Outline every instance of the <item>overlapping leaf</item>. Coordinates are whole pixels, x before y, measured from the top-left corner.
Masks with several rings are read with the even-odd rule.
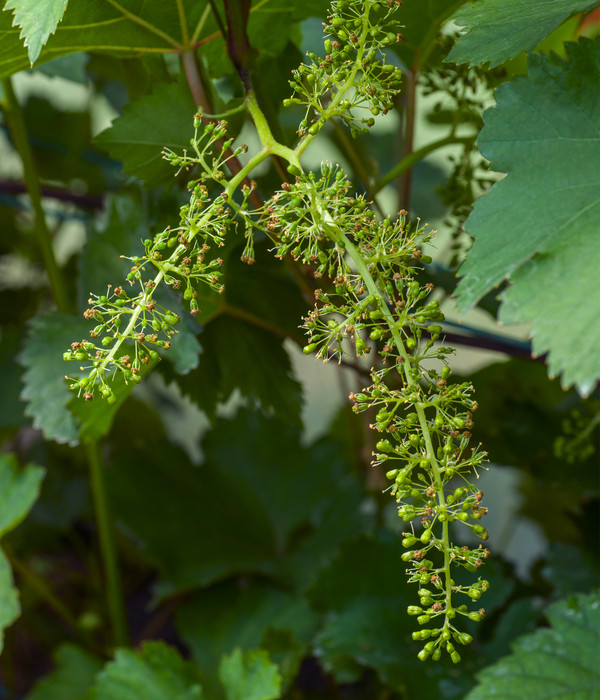
[[[143,52],[170,51],[183,43],[183,32],[178,7],[182,5],[188,34],[194,31],[206,6],[205,2],[194,0],[184,0],[180,3],[140,3],[135,0],[121,0],[120,4],[106,1],[69,3],[62,20],[39,55],[38,63],[79,51],[97,51],[120,56],[136,56]],[[0,11],[0,78],[30,67],[30,61],[19,35],[19,29],[12,26],[12,13]]]
[[[41,680],[27,696],[27,700],[81,700],[93,685],[96,674],[102,667],[102,662],[79,647],[72,644],[65,644],[58,648],[54,655],[55,669]]]
[[[173,180],[176,170],[162,158],[162,148],[166,147],[179,152],[188,147],[194,133],[193,118],[196,108],[187,85],[181,81],[170,83],[158,83],[151,94],[143,97],[125,106],[123,116],[116,119],[110,128],[104,131],[95,139],[96,143],[107,150],[113,158],[123,161],[125,173],[139,177],[149,188]]]
[[[118,649],[113,660],[98,674],[93,693],[94,700],[164,700],[203,700],[200,669],[190,662],[184,661],[177,651],[162,642],[147,642],[137,651],[126,649]]]
[[[154,448],[141,459],[122,455],[115,463],[109,475],[110,490],[118,517],[144,544],[148,554],[162,571],[163,583],[160,590],[163,594],[207,585],[236,574],[254,572],[278,578],[307,578],[321,563],[322,557],[336,548],[342,539],[355,533],[364,524],[356,514],[358,499],[356,481],[348,476],[334,444],[323,442],[307,449],[299,444],[299,430],[279,419],[241,411],[234,420],[219,422],[202,443],[207,458],[201,468],[194,468],[182,454],[170,449]],[[334,500],[345,500],[349,506],[332,534],[321,530]],[[303,552],[304,570],[294,565],[298,552]],[[324,539],[324,546],[313,543]]]
[[[517,697],[521,700],[537,700],[544,697],[558,697],[572,700],[595,697],[600,683],[600,668],[597,661],[600,656],[600,602],[598,592],[587,595],[578,595],[554,604],[548,609],[547,616],[552,626],[548,629],[539,629],[535,633],[521,637],[513,645],[513,653],[479,673],[480,685],[468,695],[467,700],[499,700]]]
[[[18,25],[21,29],[20,38],[24,39],[24,44],[28,50],[29,61],[32,65],[37,59],[43,46],[47,41],[50,35],[54,33],[67,7],[68,0],[7,0],[4,11],[13,10],[14,14],[13,24]]]
[[[40,487],[45,471],[40,467],[30,464],[21,470],[15,456],[11,454],[0,454],[0,537],[15,528],[25,517],[38,497]],[[3,646],[3,630],[17,619],[20,613],[20,608],[18,592],[13,585],[11,568],[8,559],[0,548],[0,654]]]
[[[319,616],[312,611],[304,598],[266,583],[258,582],[243,586],[233,581],[227,581],[196,593],[182,604],[178,610],[176,621],[177,628],[189,648],[196,663],[205,670],[205,688],[212,698],[222,696],[217,674],[220,658],[238,647],[245,651],[258,647],[272,649],[272,656],[282,668],[293,672],[299,663],[303,651],[318,628]],[[288,637],[283,649],[274,645],[276,639],[280,641],[284,632]]]
[[[485,126],[479,140],[479,149],[491,162],[491,168],[510,173],[478,201],[466,224],[466,229],[477,239],[460,271],[463,277],[457,289],[459,309],[464,312],[488,291],[508,277],[514,282],[506,294],[500,318],[507,322],[532,321],[533,349],[538,355],[549,351],[550,374],[564,373],[563,385],[575,384],[586,394],[600,376],[600,354],[596,351],[600,340],[600,327],[594,321],[600,311],[600,291],[597,284],[597,264],[600,242],[597,232],[600,210],[599,188],[600,182],[600,100],[595,84],[600,66],[600,41],[582,39],[578,44],[567,44],[567,62],[555,56],[529,56],[529,75],[501,85],[496,94],[497,106],[484,113]]]
[[[277,668],[270,660],[267,652],[263,650],[252,650],[244,653],[237,647],[232,653],[222,659],[219,670],[220,679],[226,691],[227,700],[275,700],[280,697],[281,683],[281,677]]]
[[[489,62],[492,68],[524,51],[532,50],[549,34],[573,13],[589,11],[598,5],[598,0],[530,0],[526,3],[521,0],[479,0],[460,9],[450,19],[460,26],[466,28],[466,33],[459,38],[446,60],[458,63],[480,64]]]
[[[131,382],[127,384],[121,379],[115,381],[116,403],[111,405],[100,399],[88,404],[69,391],[65,379],[65,374],[77,378],[81,373],[78,367],[64,362],[62,355],[72,342],[89,337],[90,323],[82,318],[56,312],[50,312],[34,317],[28,326],[28,336],[19,360],[25,369],[23,375],[24,387],[20,398],[27,402],[26,414],[32,418],[34,426],[42,430],[46,438],[61,443],[77,444],[80,438],[95,439],[109,430],[117,410],[135,385]],[[73,411],[69,410],[69,405],[74,407]]]

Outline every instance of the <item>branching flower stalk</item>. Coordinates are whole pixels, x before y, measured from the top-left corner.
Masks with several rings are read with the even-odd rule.
[[[371,428],[380,434],[371,464],[385,466],[401,519],[408,525],[403,537],[409,582],[417,584],[419,603],[408,608],[421,627],[412,638],[426,643],[417,656],[437,660],[445,649],[455,663],[461,660],[455,645],[469,644],[471,636],[460,628],[460,619],[481,620],[484,609],[469,609],[468,602],[477,602],[489,584],[480,578],[468,584],[457,583],[454,572],[459,566],[474,574],[490,552],[482,547],[457,546],[451,540],[451,524],[461,525],[484,540],[488,535],[479,521],[486,510],[480,503],[483,494],[470,480],[485,463],[485,453],[478,447],[469,447],[475,404],[470,383],[451,383],[447,357],[454,351],[439,345],[444,317],[431,285],[419,283],[419,268],[432,260],[421,251],[432,236],[424,226],[411,224],[403,210],[396,218],[379,219],[363,196],[353,195],[351,185],[340,168],[324,162],[319,173],[303,171],[300,158],[307,146],[329,119],[340,118],[354,132],[369,129],[374,116],[389,109],[400,86],[400,70],[385,60],[384,48],[399,40],[395,3],[384,0],[338,0],[326,24],[325,59],[309,53],[309,63],[299,67],[290,83],[294,93],[285,103],[305,107],[295,150],[276,141],[251,91],[245,102],[260,139],[261,148],[237,174],[227,174],[227,159],[246,151],[244,145],[232,151],[225,121],[203,126],[197,114],[191,150],[180,154],[164,150],[164,155],[176,168],[201,172],[189,185],[190,201],[181,208],[179,227],[163,231],[144,243],[144,255],[133,259],[127,279],[135,294],[120,286],[105,296],[92,296],[85,315],[97,322],[89,340],[75,342],[64,359],[86,362],[88,373],[70,384],[90,401],[97,392],[109,401],[115,400],[110,377],[121,371],[126,381],[139,382],[141,365],[157,359],[159,350],[168,348],[179,317],[155,303],[154,292],[162,282],[181,293],[193,314],[198,313],[198,284],[221,290],[220,258],[215,255],[225,236],[242,227],[247,241],[241,259],[254,262],[253,237],[259,231],[272,239],[274,255],[310,266],[323,288],[315,291],[316,305],[303,321],[309,339],[303,351],[327,362],[354,354],[359,358],[374,356],[370,386],[350,395],[354,412],[373,415]],[[292,177],[259,209],[251,209],[249,198],[256,184],[244,184],[257,165],[274,154],[285,160]]]

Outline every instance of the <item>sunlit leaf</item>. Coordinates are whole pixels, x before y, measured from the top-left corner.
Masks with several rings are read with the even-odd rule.
[[[18,25],[21,29],[20,38],[24,39],[24,44],[28,50],[28,55],[31,65],[36,61],[42,48],[49,38],[55,31],[67,7],[68,0],[7,0],[4,11],[13,10],[14,14],[13,24]]]
[[[450,19],[466,31],[457,41],[446,60],[458,63],[480,64],[489,62],[492,68],[524,51],[534,49],[540,42],[565,20],[575,12],[587,12],[598,5],[598,0],[541,0],[526,2],[519,0],[479,0],[460,9]]]
[[[127,649],[118,649],[113,660],[98,674],[93,694],[94,700],[163,700],[203,700],[200,669],[193,664],[184,660],[175,649],[162,642],[145,642],[138,651]]]

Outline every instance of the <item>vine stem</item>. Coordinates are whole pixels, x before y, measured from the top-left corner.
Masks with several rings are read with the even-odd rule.
[[[461,144],[470,144],[475,140],[476,135],[460,137],[450,134],[442,138],[424,145],[418,149],[413,151],[404,158],[378,181],[373,188],[374,193],[378,192],[391,182],[409,170],[430,153],[450,145]]]
[[[117,646],[128,646],[130,642],[123,594],[118,563],[114,524],[111,516],[104,474],[105,466],[100,447],[97,441],[92,441],[86,444],[86,448],[90,473],[90,482],[99,537],[101,554],[106,582],[107,607],[111,623],[114,640]]]
[[[22,109],[14,92],[11,78],[6,78],[2,81],[5,97],[5,113],[11,132],[14,144],[22,160],[25,184],[34,213],[34,228],[44,265],[49,280],[52,296],[59,312],[68,313],[73,309],[54,253],[52,235],[47,224],[42,204],[42,195],[40,182],[28,136]]]
[[[46,581],[22,561],[9,553],[8,558],[13,569],[18,573],[22,580],[32,588],[37,594],[53,611],[86,645],[91,650],[97,653],[102,652],[90,637],[88,632],[82,628],[69,610],[63,603],[54,593]]]

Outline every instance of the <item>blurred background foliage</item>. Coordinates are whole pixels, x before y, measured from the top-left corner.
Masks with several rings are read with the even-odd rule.
[[[455,272],[471,243],[463,225],[475,199],[498,179],[474,144],[496,87],[527,71],[524,53],[486,68],[442,62],[456,38],[456,25],[443,23],[463,3],[447,0],[404,0],[404,39],[391,58],[406,70],[406,84],[394,111],[378,118],[371,133],[354,142],[338,126],[328,126],[306,152],[307,167],[328,159],[341,163],[384,216],[404,208],[439,231],[428,275],[448,316],[447,339],[458,351],[451,364],[458,378],[472,378],[480,407],[474,432],[493,460],[490,471],[479,475],[488,508],[491,556],[484,575],[490,582],[485,621],[469,630],[476,640],[459,665],[418,663],[406,607],[414,595],[405,582],[396,509],[383,492],[384,477],[369,467],[373,435],[347,405],[348,392],[362,388],[368,366],[317,366],[302,357],[300,321],[315,283],[304,270],[291,270],[270,255],[267,241],[258,242],[255,266],[241,264],[242,236],[224,247],[226,291],[221,296],[208,292],[196,320],[185,319],[175,347],[138,388],[121,387],[115,407],[82,405],[66,391],[62,351],[89,326],[80,316],[89,294],[119,283],[128,267],[119,256],[135,254],[143,239],[172,222],[186,195],[185,184],[160,157],[161,147],[184,148],[189,142],[194,102],[171,38],[182,39],[175,3],[102,2],[87,4],[71,0],[65,18],[32,70],[9,11],[0,13],[0,71],[4,77],[0,129],[0,537],[0,630],[6,627],[0,665],[0,697],[38,700],[125,697],[120,674],[131,674],[143,697],[178,698],[201,681],[205,698],[244,698],[245,671],[260,669],[263,698],[395,698],[413,700],[462,698],[475,684],[475,673],[509,653],[513,640],[543,624],[548,604],[598,585],[598,395],[585,398],[549,379],[544,358],[532,359],[527,326],[498,327],[497,289],[459,321],[454,305]],[[248,28],[256,92],[278,138],[293,144],[298,114],[279,112],[282,99],[289,96],[288,76],[307,50],[320,51],[325,1],[270,0],[252,5]],[[207,96],[216,113],[240,103],[243,89],[229,58],[212,3],[182,2],[191,34],[192,27]],[[564,21],[539,50],[563,52],[563,41],[597,33],[598,17],[586,7]],[[98,473],[113,517],[119,572],[111,581],[98,512]],[[52,297],[39,226],[47,227],[64,300]],[[258,174],[259,191],[269,193],[282,182],[275,163]],[[229,122],[233,134],[252,148],[255,136],[240,114]],[[122,589],[128,629],[119,631],[110,587]],[[30,197],[32,179],[40,185],[43,225]],[[131,19],[138,11],[160,34]],[[160,677],[159,669],[170,669],[173,686]],[[98,673],[128,639],[137,651],[123,649]],[[451,133],[448,143],[426,150]]]

